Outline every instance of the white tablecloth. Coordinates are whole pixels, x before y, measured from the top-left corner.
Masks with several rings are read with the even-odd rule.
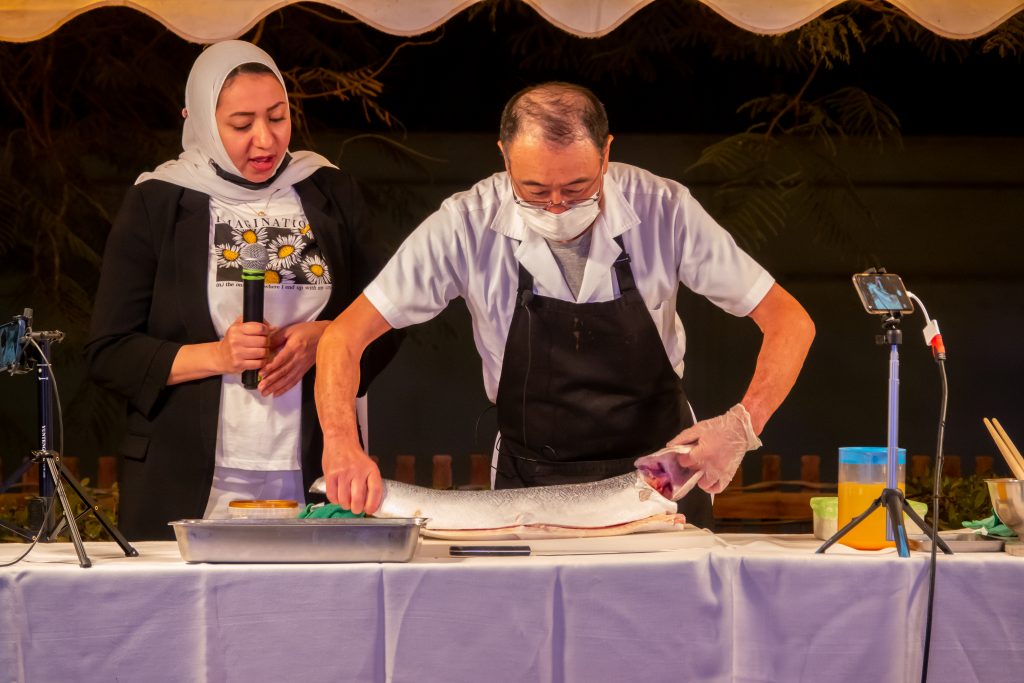
[[[620,554],[449,559],[446,542],[424,541],[412,562],[404,564],[338,564],[220,565],[183,563],[174,543],[137,543],[141,557],[126,559],[115,544],[86,544],[95,566],[82,570],[69,543],[37,547],[24,563],[0,570],[0,680],[5,681],[574,681],[816,681],[897,682],[919,681],[927,594],[927,553],[902,559],[890,552],[859,552],[837,547],[825,555],[812,554],[819,542],[808,537],[712,536],[696,531],[614,538],[531,542],[534,550],[661,550]],[[929,681],[1020,681],[1024,666],[1024,559],[998,552],[939,557]],[[14,559],[26,546],[0,544],[0,563]]]

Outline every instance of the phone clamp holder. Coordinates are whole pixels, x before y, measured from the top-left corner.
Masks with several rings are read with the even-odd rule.
[[[901,313],[897,311],[892,311],[882,320],[883,333],[875,336],[876,345],[883,346],[895,346],[902,343],[902,332],[899,328],[901,320]]]

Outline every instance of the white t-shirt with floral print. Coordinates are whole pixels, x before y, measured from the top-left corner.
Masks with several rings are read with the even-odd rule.
[[[327,303],[331,290],[331,274],[316,240],[316,226],[309,226],[294,188],[270,197],[269,202],[231,204],[210,198],[210,233],[211,255],[208,268],[208,297],[211,316],[218,335],[222,337],[243,311],[243,294],[239,250],[246,243],[257,243],[267,247],[268,261],[265,273],[264,318],[274,327],[315,320]],[[227,374],[222,376],[215,464],[222,467],[253,470],[300,470],[301,382],[276,399],[242,387],[240,374]]]

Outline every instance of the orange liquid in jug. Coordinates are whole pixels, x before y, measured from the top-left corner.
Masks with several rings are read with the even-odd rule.
[[[879,497],[887,484],[883,482],[864,483],[852,482],[839,482],[838,487],[838,506],[837,529],[841,529],[855,517],[864,512],[875,499]],[[881,507],[874,511],[840,539],[840,543],[857,549],[872,550],[895,546],[895,542],[886,540],[886,530],[888,522],[886,510]],[[905,493],[905,484],[899,483],[899,489]]]

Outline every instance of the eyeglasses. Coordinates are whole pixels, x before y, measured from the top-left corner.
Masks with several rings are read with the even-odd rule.
[[[536,210],[545,211],[552,207],[562,207],[567,210],[591,206],[599,202],[600,198],[600,191],[589,197],[581,199],[563,200],[559,202],[545,201],[528,201],[518,198],[513,190],[513,200],[517,205]]]

